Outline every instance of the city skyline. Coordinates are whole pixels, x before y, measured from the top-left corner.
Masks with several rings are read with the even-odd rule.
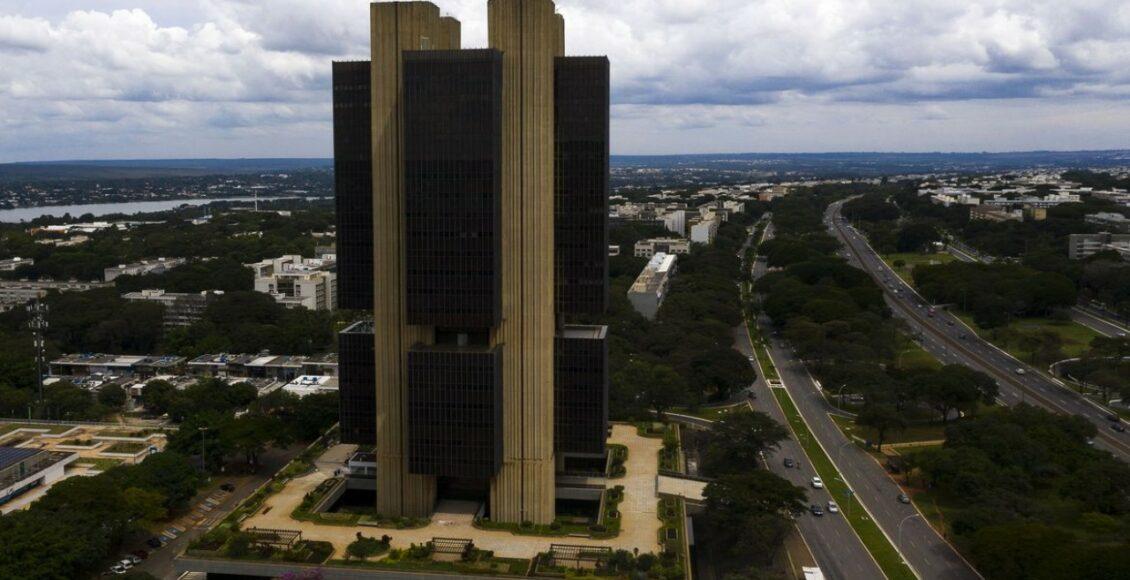
[[[562,1],[560,9],[576,30],[567,49],[573,54],[608,53],[613,60],[612,154],[863,151],[968,151],[1106,149],[1125,148],[1130,109],[1126,100],[1130,71],[1126,39],[1130,32],[1130,8],[1113,1],[1071,7],[1049,2],[969,2],[946,6],[914,2],[847,3],[834,0],[776,4],[760,2],[615,2]],[[330,157],[332,141],[328,61],[365,57],[365,3],[348,0],[320,3],[316,9],[297,2],[272,2],[268,11],[253,4],[216,0],[175,4],[129,0],[70,1],[8,3],[0,17],[0,162],[137,157]],[[486,46],[486,8],[479,1],[447,0],[438,5],[463,23],[465,46]]]

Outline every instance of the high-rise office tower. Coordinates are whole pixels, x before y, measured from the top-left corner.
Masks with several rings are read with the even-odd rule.
[[[564,58],[564,23],[551,0],[489,0],[489,49],[460,50],[460,25],[429,2],[379,2],[371,6],[372,61],[334,64],[335,127],[339,236],[343,251],[339,259],[343,305],[372,304],[373,322],[342,334],[342,411],[344,440],[377,444],[377,510],[384,515],[426,516],[443,496],[482,499],[495,521],[547,523],[555,518],[556,476],[570,456],[601,457],[607,432],[606,329],[565,325],[571,317],[603,313],[607,298],[607,235],[609,70],[607,58]],[[363,370],[345,368],[366,352],[371,339],[373,362]],[[357,426],[371,408],[374,426],[372,435]]]

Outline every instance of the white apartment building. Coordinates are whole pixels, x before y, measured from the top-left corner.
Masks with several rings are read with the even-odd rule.
[[[677,256],[661,253],[654,255],[630,288],[627,295],[634,309],[647,319],[654,320],[668,290],[671,278],[674,274]]]
[[[305,259],[297,255],[290,255],[246,265],[255,272],[255,290],[272,296],[278,302],[290,308],[305,308],[311,310],[334,310],[337,306],[337,280],[336,273],[330,271],[335,262],[335,255],[326,255],[321,258]]]

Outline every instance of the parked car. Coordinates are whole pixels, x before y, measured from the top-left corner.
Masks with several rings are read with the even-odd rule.
[[[912,502],[911,501],[908,495],[904,493],[899,493],[897,498],[900,503],[906,504],[910,504]]]
[[[227,492],[234,492],[235,488],[234,484],[230,483],[225,483],[220,486],[220,489]]]
[[[784,458],[783,460],[783,464],[785,468],[789,468],[790,469],[795,467],[795,462],[793,459],[789,458]]]
[[[131,560],[127,559],[123,559],[118,562],[118,565],[128,570],[128,569],[132,568],[134,564]]]
[[[838,504],[834,501],[828,501],[827,504],[827,511],[830,513],[839,513],[839,508]]]
[[[819,517],[824,515],[824,511],[820,506],[816,504],[812,504],[810,507],[810,512],[815,516]]]
[[[149,552],[143,549],[139,549],[132,552],[131,553],[133,556],[141,560],[147,559]]]
[[[816,489],[822,489],[824,486],[822,479],[818,476],[814,476],[811,481],[812,487]]]
[[[119,565],[115,565],[110,568],[110,573],[117,575],[123,575],[127,573],[127,569]]]
[[[145,542],[150,548],[157,549],[163,546],[163,543],[160,538],[156,537],[152,537]]]
[[[130,561],[131,565],[135,566],[141,564],[143,560],[143,558],[133,554],[126,556],[126,560]]]

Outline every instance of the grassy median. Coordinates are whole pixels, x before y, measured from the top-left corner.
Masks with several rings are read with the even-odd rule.
[[[891,580],[913,580],[917,577],[902,560],[900,555],[878,526],[868,515],[854,495],[848,496],[848,487],[827,455],[811,433],[787,391],[783,389],[773,389],[772,391],[789,422],[789,426],[831,495],[841,505],[841,511],[884,573]]]

